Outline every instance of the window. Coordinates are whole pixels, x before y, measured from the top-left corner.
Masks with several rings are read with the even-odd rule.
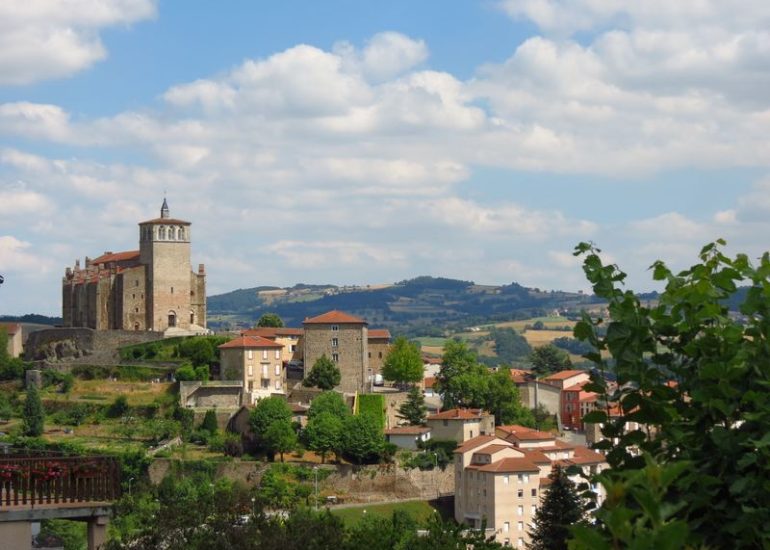
[[[505,538],[504,541],[504,546],[510,546],[510,540],[509,538]]]
[[[384,356],[383,355],[381,351],[380,351],[378,355],[380,359]]]
[[[522,531],[524,530],[524,522],[522,521],[518,521],[517,524],[517,530],[521,532]]]
[[[276,364],[275,367],[275,374],[276,376],[280,376],[281,374],[281,366],[280,364]]]
[[[294,344],[290,346],[290,351],[292,352],[296,352],[297,350],[297,345],[294,345]]]
[[[135,294],[132,294],[132,299],[135,299]]]
[[[448,426],[448,420],[443,420],[443,425],[444,427]]]
[[[173,294],[174,294],[174,287],[171,287],[170,289],[170,293]]]
[[[338,338],[332,338],[331,343],[332,347],[336,348],[337,346],[338,348]]]
[[[523,489],[518,489],[517,494],[518,498],[523,498],[524,493]]]
[[[166,238],[166,230],[165,226],[161,226],[159,230],[159,240],[165,240]]]
[[[262,368],[262,378],[268,378],[269,374],[268,373],[268,365],[263,365]]]
[[[335,363],[338,362],[339,362],[339,354],[337,353],[333,353],[332,355],[332,359]]]
[[[331,330],[336,332],[336,331],[340,330],[339,329],[338,325],[332,325],[331,328]]]
[[[505,484],[509,484],[509,475],[504,475],[503,478],[503,483]]]
[[[537,497],[537,489],[533,488],[532,490],[531,488],[531,496],[533,497]]]
[[[474,434],[473,430],[470,430],[469,434],[471,439],[472,438],[474,437]]]
[[[248,384],[248,389],[249,391],[253,391],[253,381],[249,381]]]
[[[517,508],[517,515],[519,516],[523,516],[524,508],[522,505],[519,505]]]
[[[135,313],[138,313],[139,312],[139,308],[137,306],[135,309]]]
[[[139,285],[139,280],[136,280],[135,283],[135,287],[138,287]]]
[[[510,524],[509,522],[504,522],[503,531],[504,532],[509,532],[510,528]]]
[[[529,483],[529,475],[527,474],[518,474],[518,482],[521,483]]]
[[[522,538],[518,538],[517,545],[519,548],[523,548],[524,546],[524,539]]]
[[[275,352],[275,359],[280,359],[281,354],[281,350],[280,349],[276,349]]]
[[[275,383],[275,388],[276,390],[280,390],[281,388],[281,382],[280,380],[276,380]]]
[[[247,358],[249,359],[253,359],[253,350],[248,350],[247,354]]]
[[[262,353],[262,359],[264,359],[264,360],[268,359],[268,354],[267,350],[263,350]]]
[[[371,358],[371,352],[368,352],[368,358]]]
[[[264,389],[268,389],[269,387],[269,380],[267,379],[262,379],[261,384],[262,388]]]
[[[248,365],[248,375],[249,377],[253,377],[253,365]]]
[[[537,508],[536,505],[532,505],[531,508],[531,514],[533,517],[536,513]]]

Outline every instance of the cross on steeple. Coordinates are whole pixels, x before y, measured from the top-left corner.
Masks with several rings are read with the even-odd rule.
[[[166,198],[164,197],[163,203],[161,209],[161,218],[169,218],[170,216],[169,209]]]

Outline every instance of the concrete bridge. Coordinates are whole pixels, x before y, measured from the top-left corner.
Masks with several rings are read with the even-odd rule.
[[[112,504],[120,495],[120,469],[117,459],[111,457],[89,456],[64,456],[19,453],[10,455],[0,455],[0,550],[23,550],[31,548],[31,524],[46,519],[66,519],[87,522],[88,550],[95,550],[105,543]]]

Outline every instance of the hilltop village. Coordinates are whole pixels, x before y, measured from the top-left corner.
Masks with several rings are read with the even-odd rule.
[[[270,475],[263,461],[326,469],[320,490],[316,484],[313,502],[333,508],[343,502],[376,508],[378,501],[421,499],[440,504],[451,518],[506,546],[523,547],[530,543],[538,510],[555,475],[567,475],[574,483],[607,467],[606,457],[590,448],[601,439],[600,426],[582,421],[598,405],[598,394],[586,390],[590,372],[569,367],[563,358],[537,370],[481,365],[463,341],[449,340],[439,354],[421,352],[418,345],[349,313],[335,310],[304,319],[300,326],[288,327],[275,315],[265,315],[254,328],[214,334],[207,326],[205,266],[191,270],[192,223],[171,217],[165,198],[158,217],[139,223],[139,250],[104,253],[67,268],[62,281],[62,327],[37,330],[26,335],[19,324],[4,325],[9,358],[23,356],[35,366],[25,371],[25,383],[43,392],[46,427],[39,434],[51,440],[93,446],[96,441],[142,448],[157,466],[173,459],[183,464],[192,455],[235,457],[258,492]],[[366,483],[345,465],[387,465],[397,481],[401,470],[406,477],[389,488],[375,481]],[[466,395],[455,387],[451,371],[471,373],[483,384],[497,384],[498,394]],[[99,397],[88,394],[96,389],[111,400],[99,408]],[[595,502],[600,504],[606,495],[595,485]],[[249,467],[249,456],[258,461]]]

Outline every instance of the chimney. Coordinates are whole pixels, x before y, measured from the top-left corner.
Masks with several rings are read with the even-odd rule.
[[[203,264],[199,264],[198,269],[198,274],[201,275],[205,274],[205,265]]]

